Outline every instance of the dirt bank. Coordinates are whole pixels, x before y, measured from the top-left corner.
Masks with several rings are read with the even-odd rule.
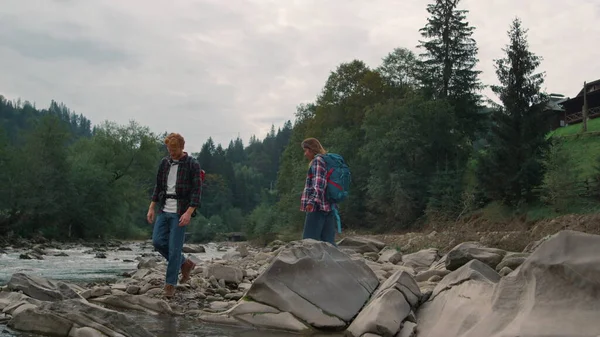
[[[600,234],[600,213],[583,215],[573,214],[550,219],[535,221],[528,220],[524,217],[501,221],[490,221],[482,217],[475,216],[463,222],[453,223],[443,223],[431,224],[421,231],[417,232],[380,234],[375,235],[362,233],[358,231],[347,231],[342,233],[341,237],[358,235],[377,239],[387,244],[401,249],[403,253],[410,253],[426,248],[434,247],[446,252],[459,243],[467,241],[479,241],[488,246],[499,248],[510,251],[521,251],[530,243],[562,230],[569,229],[594,234]]]

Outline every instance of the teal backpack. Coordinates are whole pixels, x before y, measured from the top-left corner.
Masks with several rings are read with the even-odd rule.
[[[332,153],[328,153],[322,156],[327,166],[327,172],[326,177],[327,181],[327,185],[325,193],[328,200],[337,204],[345,200],[349,195],[349,191],[351,180],[351,172],[343,157],[338,154]],[[337,221],[338,228],[338,232],[341,233],[341,222],[337,208],[337,207],[332,208]]]
[[[351,180],[351,174],[348,166],[345,162],[342,156],[332,153],[328,153],[322,156],[327,166],[327,174],[326,176],[327,180],[326,197],[330,202],[339,203],[343,201],[348,197]]]

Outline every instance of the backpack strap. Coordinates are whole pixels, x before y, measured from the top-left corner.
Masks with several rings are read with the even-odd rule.
[[[337,225],[338,233],[340,233],[342,232],[341,227],[341,221],[339,213],[337,207],[332,207],[333,209],[334,217],[335,215]]]

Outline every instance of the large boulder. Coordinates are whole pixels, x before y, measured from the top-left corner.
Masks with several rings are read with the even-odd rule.
[[[79,330],[86,327],[89,333],[93,333],[92,336],[120,336],[143,337],[152,337],[153,335],[124,314],[89,303],[81,298],[51,302],[43,302],[38,305],[25,304],[18,306],[8,312],[12,317],[7,326],[20,331],[55,336],[65,336],[82,335],[86,330]]]
[[[438,250],[434,248],[429,248],[410,254],[404,255],[402,258],[402,264],[413,269],[418,272],[429,269],[434,263],[440,259],[438,254]]]
[[[417,306],[421,297],[421,293],[417,284],[411,275],[405,271],[399,270],[387,279],[376,291],[369,302],[347,329],[346,335],[353,337],[361,337],[370,334],[388,336],[394,336],[400,332],[405,320]]]
[[[45,301],[56,301],[68,299],[79,299],[83,298],[74,290],[76,286],[65,283],[61,281],[56,281],[22,273],[14,273],[7,284],[8,290],[21,291],[26,295],[38,300]]]
[[[465,242],[458,245],[448,252],[445,262],[446,264],[446,269],[452,271],[457,269],[474,259],[476,259],[486,264],[492,268],[495,268],[503,259],[506,254],[506,251],[500,249],[488,248],[477,242]]]
[[[369,267],[361,260],[354,260],[329,243],[307,239],[294,242],[283,248],[266,269],[254,282],[240,303],[224,315],[203,315],[200,319],[213,322],[223,321],[234,322],[241,322],[262,328],[279,329],[301,332],[314,329],[343,330],[359,312],[380,284],[377,277]]]
[[[89,301],[103,304],[110,307],[134,310],[143,311],[152,314],[164,314],[173,315],[173,312],[168,303],[163,300],[152,298],[145,296],[140,296],[128,294],[121,294],[117,295],[110,295],[93,298]]]
[[[494,288],[500,277],[492,268],[478,260],[472,260],[446,276],[442,280],[434,289],[428,301],[421,305],[417,314],[419,335],[431,337],[438,336],[460,336],[469,329],[471,324],[482,319],[490,303]]]
[[[295,243],[280,252],[266,271],[256,279],[246,296],[251,299],[274,307],[282,311],[289,312],[316,328],[338,328],[343,327],[352,320],[368,300],[379,284],[377,277],[367,265],[361,261],[352,259],[330,244],[313,240],[304,240]]]
[[[549,336],[568,336],[573,337],[598,336],[600,329],[600,236],[571,231],[562,231],[543,242],[515,271],[500,279],[494,275],[495,271],[482,263],[472,262],[449,275],[441,282],[429,301],[422,305],[418,313],[419,323],[419,335],[434,337],[439,336],[449,337],[458,336],[470,337],[483,336],[495,337],[506,336],[536,337]],[[468,266],[471,270],[469,278],[465,270]],[[461,272],[464,277],[450,277]]]

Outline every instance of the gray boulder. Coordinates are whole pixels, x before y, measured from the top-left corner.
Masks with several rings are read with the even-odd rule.
[[[26,295],[35,299],[43,301],[56,301],[68,299],[82,299],[82,297],[73,289],[78,287],[60,281],[56,281],[22,273],[14,273],[7,284],[8,290],[21,291]]]

